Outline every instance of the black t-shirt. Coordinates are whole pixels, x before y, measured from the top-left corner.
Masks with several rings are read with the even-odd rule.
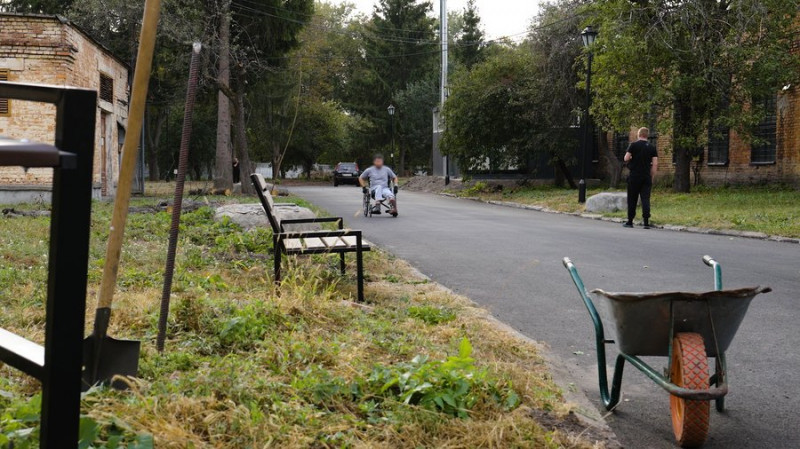
[[[638,140],[629,145],[627,152],[631,153],[632,157],[628,164],[631,176],[650,176],[650,172],[652,163],[652,158],[658,157],[657,151],[655,147],[645,140]]]

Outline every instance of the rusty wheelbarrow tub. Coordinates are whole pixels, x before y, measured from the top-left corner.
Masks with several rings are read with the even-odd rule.
[[[715,290],[707,292],[616,293],[596,289],[592,291],[602,302],[615,326],[617,341],[606,339],[603,321],[575,266],[569,258],[564,258],[563,262],[579,292],[594,324],[596,341],[600,394],[606,409],[613,410],[620,401],[623,370],[626,360],[670,394],[670,408],[674,434],[679,445],[683,447],[698,447],[705,443],[709,430],[710,401],[714,400],[718,411],[724,411],[724,398],[727,393],[725,354],[741,324],[752,300],[759,294],[772,291],[769,287],[757,287],[723,290],[720,265],[710,256],[705,256],[702,261],[713,269]],[[605,346],[616,343],[619,351],[616,361],[610,391],[608,385]],[[668,368],[663,374],[639,358],[645,356],[668,357]],[[710,374],[708,357],[714,357],[714,373]]]

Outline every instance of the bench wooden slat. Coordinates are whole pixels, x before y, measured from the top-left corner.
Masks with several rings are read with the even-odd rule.
[[[334,248],[346,246],[346,244],[338,237],[323,237],[322,239],[329,248]]]
[[[283,239],[282,241],[284,245],[287,250],[303,250],[303,244],[301,239],[297,238],[293,238],[291,239]]]
[[[305,249],[310,250],[327,249],[327,245],[319,238],[304,238],[304,243]]]

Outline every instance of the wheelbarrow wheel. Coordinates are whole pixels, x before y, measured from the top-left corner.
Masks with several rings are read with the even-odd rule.
[[[709,380],[708,360],[702,335],[695,333],[680,333],[673,339],[673,350],[671,372],[671,381],[678,386],[688,389],[699,390],[706,390]],[[709,426],[710,403],[706,401],[687,400],[676,396],[670,396],[670,405],[672,422],[675,438],[680,446],[686,448],[692,448],[701,446],[707,438]]]

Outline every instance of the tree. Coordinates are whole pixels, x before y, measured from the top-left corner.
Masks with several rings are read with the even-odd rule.
[[[484,34],[481,28],[481,20],[475,4],[475,0],[469,0],[467,6],[464,10],[463,15],[463,26],[455,42],[454,52],[454,56],[457,61],[465,66],[468,70],[485,59],[483,54],[484,40]]]
[[[430,165],[433,132],[432,109],[439,103],[439,88],[437,80],[427,79],[412,83],[395,96],[396,113],[395,120],[397,134],[396,138],[399,148],[399,162],[398,166],[401,173],[409,167],[413,169],[422,166],[426,167]]]
[[[723,122],[747,135],[751,125],[757,122],[764,112],[759,99],[774,95],[781,87],[797,78],[798,58],[792,51],[792,34],[797,15],[797,3],[793,0],[688,0],[681,2],[662,0],[631,2],[624,0],[611,0],[593,5],[594,23],[600,25],[600,34],[595,47],[595,85],[596,99],[593,106],[595,116],[610,129],[628,130],[631,124],[651,116],[659,117],[659,131],[671,131],[675,163],[674,189],[681,192],[690,191],[690,168],[692,157],[702,152],[710,122]],[[719,104],[730,104],[721,110]]]
[[[447,126],[440,145],[444,152],[455,157],[464,170],[493,169],[526,166],[530,155],[534,152],[532,134],[537,127],[529,99],[522,95],[535,91],[531,71],[533,67],[530,54],[517,48],[507,48],[468,71],[458,72],[451,82],[451,92],[444,109]]]
[[[20,13],[60,14],[67,12],[75,0],[9,0],[4,4],[0,4],[0,10],[5,10]]]

